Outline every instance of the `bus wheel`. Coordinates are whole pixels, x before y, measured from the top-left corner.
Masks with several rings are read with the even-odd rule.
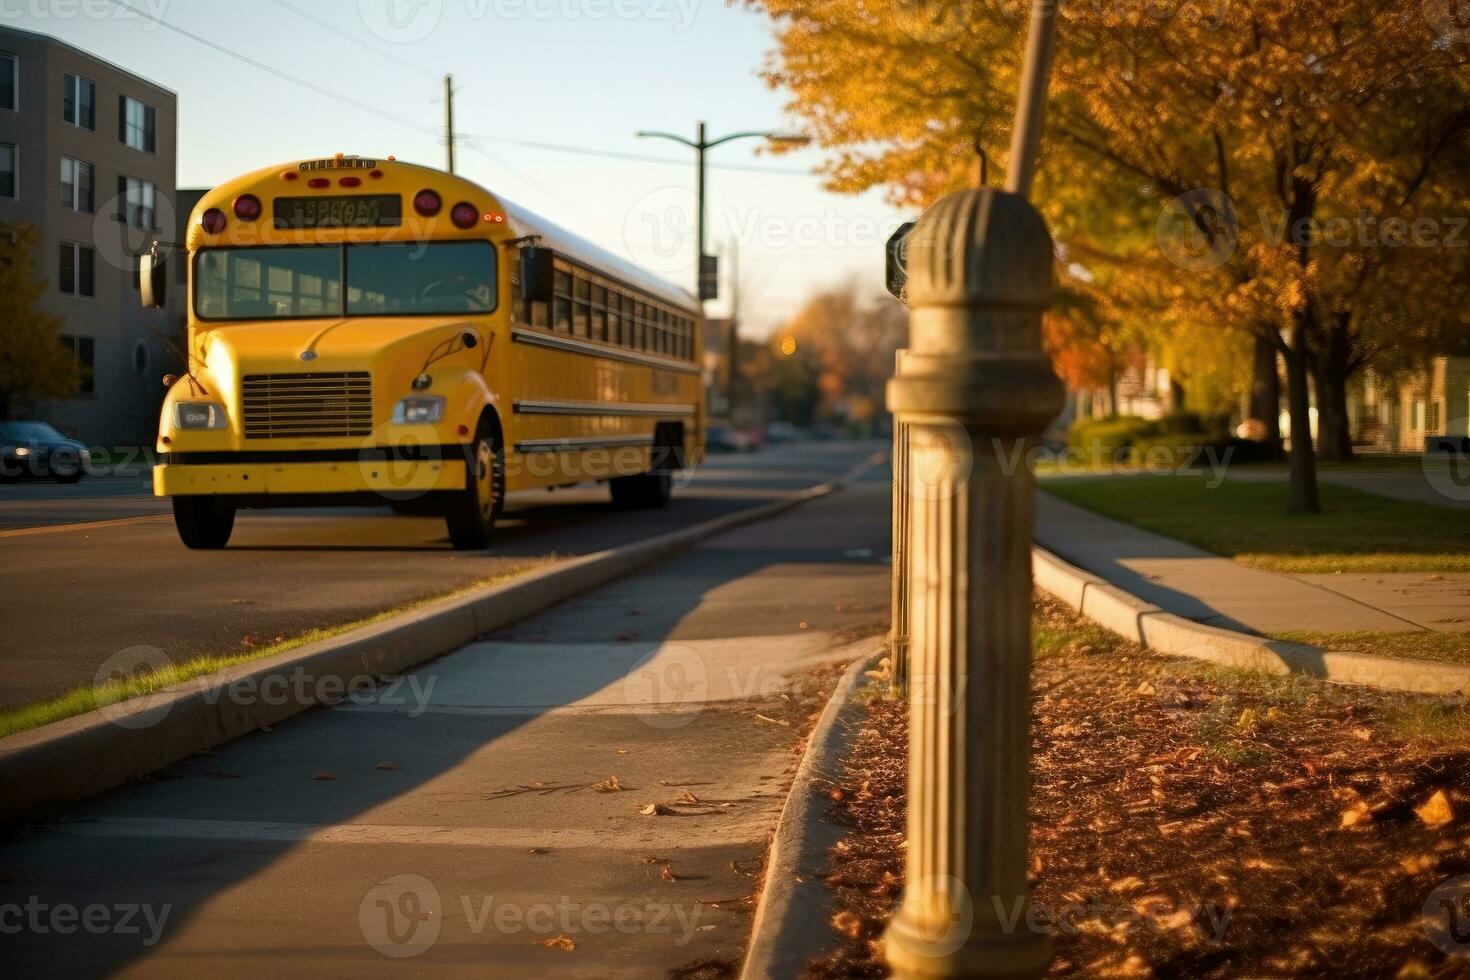
[[[177,530],[183,543],[190,549],[220,549],[226,545],[231,535],[236,515],[236,506],[229,500],[214,496],[174,496],[171,501]]]
[[[500,440],[495,430],[482,423],[472,447],[468,461],[466,487],[453,493],[445,512],[446,523],[451,541],[455,548],[464,550],[488,547],[495,522],[503,506],[505,472]]]
[[[672,485],[672,475],[666,470],[616,478],[609,481],[613,503],[618,507],[628,509],[643,509],[663,507],[670,500]]]

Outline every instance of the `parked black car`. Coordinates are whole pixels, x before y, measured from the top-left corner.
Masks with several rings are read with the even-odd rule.
[[[38,421],[25,420],[0,422],[0,479],[8,480],[29,477],[49,477],[63,483],[75,483],[83,477],[90,456],[84,444],[64,436],[49,424]]]

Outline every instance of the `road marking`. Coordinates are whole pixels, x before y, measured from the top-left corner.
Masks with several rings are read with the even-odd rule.
[[[69,532],[92,530],[172,519],[170,514],[157,514],[99,521],[37,526],[13,529],[0,530],[0,539]]]
[[[47,828],[48,832],[99,839],[136,838],[168,840],[242,841],[287,843],[407,845],[526,848],[545,845],[550,838],[560,847],[606,846],[609,836],[605,829],[548,828],[538,827],[528,829],[464,826],[290,823],[286,822],[168,818],[113,818],[56,823]],[[467,795],[465,802],[477,801],[483,808],[483,794]]]

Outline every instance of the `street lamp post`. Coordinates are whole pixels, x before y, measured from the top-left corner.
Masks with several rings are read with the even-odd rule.
[[[775,143],[798,145],[810,142],[808,137],[764,131],[740,131],[712,140],[707,139],[705,121],[697,123],[697,138],[692,141],[676,134],[660,131],[638,131],[636,137],[668,139],[694,149],[696,153],[696,239],[695,283],[696,294],[701,302],[717,297],[717,269],[713,257],[706,255],[706,156],[708,151],[726,143],[745,138],[760,138]],[[736,366],[738,354],[738,322],[732,318],[728,343],[729,390],[727,395],[730,409],[733,413],[737,377]]]

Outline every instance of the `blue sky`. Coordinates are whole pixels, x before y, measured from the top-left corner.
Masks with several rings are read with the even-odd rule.
[[[680,283],[690,283],[693,247],[682,218],[692,211],[693,152],[671,142],[634,138],[640,128],[691,135],[698,119],[708,120],[711,137],[738,130],[793,129],[796,121],[783,115],[784,93],[769,90],[756,73],[773,41],[765,17],[712,0],[123,0],[166,22],[411,124],[390,120],[312,92],[119,9],[111,0],[11,0],[0,7],[0,18],[13,26],[50,33],[179,92],[181,186],[206,186],[257,166],[338,152],[384,155],[443,166],[441,74],[454,73],[457,129],[478,144],[458,149],[458,172]],[[882,241],[902,216],[876,195],[828,195],[810,173],[822,154],[811,148],[778,158],[757,154],[758,141],[741,141],[711,151],[709,200],[711,248],[739,242],[744,322],[752,336],[768,332],[790,314],[812,290],[856,276],[873,293],[882,289]],[[624,160],[521,146],[506,140],[554,143],[663,158],[670,163]],[[356,39],[356,43],[293,11],[292,6]],[[725,311],[724,299],[709,306],[712,315]]]

